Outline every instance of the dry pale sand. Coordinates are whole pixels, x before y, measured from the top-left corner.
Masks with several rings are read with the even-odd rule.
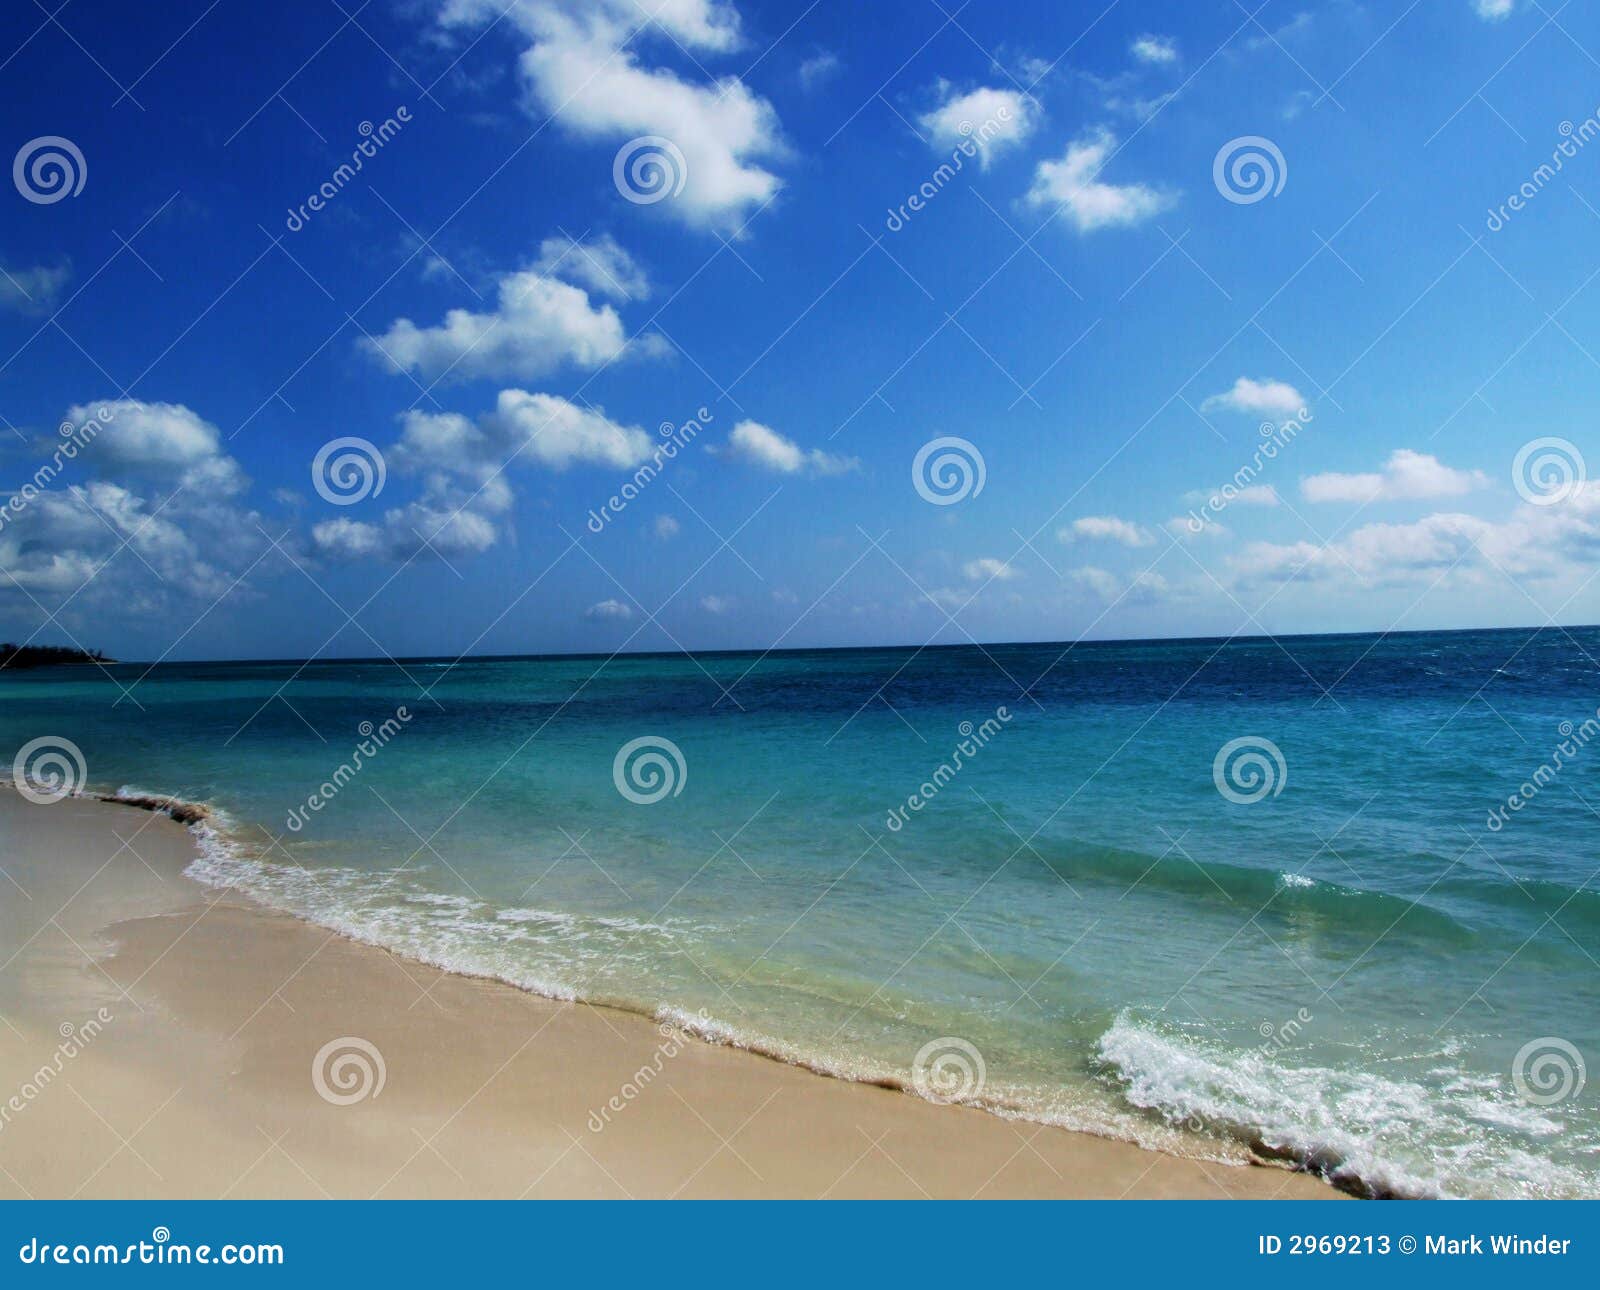
[[[180,875],[194,848],[191,835],[167,817],[79,798],[39,806],[0,794],[0,1195],[122,1197],[1330,1197],[1338,1194],[1313,1178],[1270,1167],[1230,1168],[822,1077],[745,1052],[684,1038],[634,1014],[545,1000],[497,983],[452,976],[204,888]],[[382,1055],[382,1090],[344,1106],[324,1100],[312,1079],[317,1052],[340,1037],[359,1037]],[[615,1097],[608,1123],[595,1115]]]

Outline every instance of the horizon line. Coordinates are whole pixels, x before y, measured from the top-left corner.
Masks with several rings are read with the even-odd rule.
[[[1059,646],[1065,649],[1150,644],[1187,644],[1269,642],[1292,640],[1375,638],[1433,635],[1590,630],[1600,627],[1598,623],[1561,624],[1552,622],[1543,625],[1481,626],[1343,631],[1174,636],[950,642],[917,644],[909,642],[872,645],[832,645],[781,647],[723,647],[706,649],[547,651],[516,653],[467,653],[456,655],[263,656],[160,660],[122,659],[103,660],[103,666],[145,666],[149,668],[204,665],[375,664],[497,662],[632,658],[690,658],[710,656],[779,655],[944,650],[984,650]],[[41,670],[0,668],[0,673]],[[48,666],[75,667],[83,664],[74,662]]]

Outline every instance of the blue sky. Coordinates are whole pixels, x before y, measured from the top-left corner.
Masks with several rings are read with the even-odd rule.
[[[757,3],[753,0],[328,0],[267,6],[185,0],[147,10],[75,0],[59,11],[11,5],[0,23],[0,94],[14,181],[0,193],[0,635],[91,644],[128,658],[351,656],[1061,639],[1593,622],[1600,500],[1585,476],[1599,385],[1600,21],[1547,0],[1152,4]],[[982,471],[982,487],[913,477],[923,446],[941,438]],[[348,451],[383,472],[381,492],[333,465]]]

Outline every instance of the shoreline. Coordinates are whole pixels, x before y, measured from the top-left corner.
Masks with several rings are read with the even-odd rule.
[[[0,994],[10,1025],[0,1036],[0,1090],[22,1087],[48,1063],[61,1068],[0,1125],[0,1188],[13,1195],[178,1196],[968,1196],[1339,1197],[1322,1179],[1274,1165],[1243,1167],[1190,1158],[830,1076],[605,1005],[561,1001],[418,962],[182,876],[197,839],[162,810],[164,799],[71,798],[42,807],[5,792],[0,801],[11,878],[27,897],[10,923]],[[99,1008],[113,1016],[85,1039]]]

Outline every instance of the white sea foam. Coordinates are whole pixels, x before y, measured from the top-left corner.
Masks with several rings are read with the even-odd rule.
[[[660,950],[663,941],[683,935],[684,929],[633,919],[575,915],[535,909],[498,910],[484,901],[460,895],[428,891],[408,870],[363,871],[335,866],[306,867],[255,858],[229,838],[226,828],[204,823],[193,827],[201,853],[184,872],[205,885],[229,888],[361,942],[378,946],[457,974],[498,980],[529,992],[564,1001],[620,1002],[606,994],[607,969]]]
[[[1483,1195],[1541,1197],[1585,1195],[1589,1184],[1583,1173],[1525,1149],[1520,1136],[1548,1134],[1563,1126],[1505,1093],[1479,1089],[1454,1097],[1444,1088],[1360,1070],[1290,1065],[1256,1050],[1230,1049],[1165,1027],[1139,1022],[1123,1014],[1099,1040],[1099,1054],[1133,1105],[1161,1114],[1167,1121],[1242,1140],[1255,1149],[1317,1168],[1337,1182],[1376,1193],[1428,1197]]]

